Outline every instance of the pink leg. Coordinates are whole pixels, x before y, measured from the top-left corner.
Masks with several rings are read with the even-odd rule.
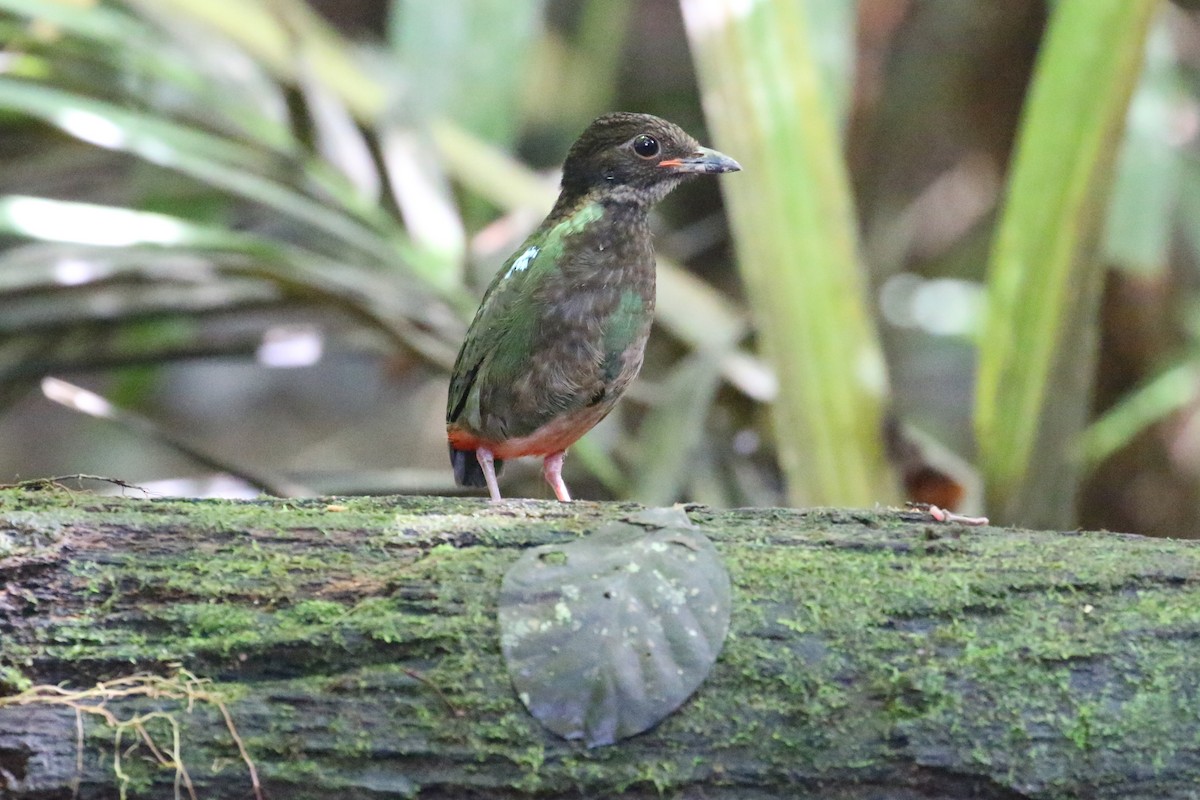
[[[568,503],[571,499],[568,489],[561,477],[561,468],[567,451],[563,450],[545,457],[543,467],[543,474],[546,480],[554,490],[558,500]]]
[[[478,448],[475,453],[478,462],[483,471],[492,502],[499,502],[502,498],[498,486],[494,465],[494,457],[492,452],[485,448]]]

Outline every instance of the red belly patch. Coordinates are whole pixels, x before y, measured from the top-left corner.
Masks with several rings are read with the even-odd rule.
[[[481,447],[488,448],[496,458],[508,459],[526,456],[545,456],[565,450],[599,422],[612,409],[609,403],[600,403],[594,406],[586,407],[557,417],[526,436],[498,441],[488,439],[462,426],[451,424],[446,427],[449,443],[457,450],[473,451]]]

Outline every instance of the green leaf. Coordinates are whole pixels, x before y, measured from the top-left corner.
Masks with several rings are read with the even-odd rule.
[[[1151,273],[1161,271],[1167,263],[1173,235],[1179,222],[1176,216],[1181,186],[1187,175],[1186,157],[1173,140],[1175,121],[1191,101],[1181,86],[1169,15],[1162,15],[1153,29],[1147,43],[1146,66],[1140,83],[1130,103],[1126,133],[1117,162],[1112,199],[1109,206],[1104,237],[1105,256],[1118,266],[1134,272]]]
[[[298,67],[295,57],[295,46],[298,41],[304,42],[306,55],[318,78],[340,98],[358,119],[367,122],[375,120],[388,102],[390,88],[363,67],[355,47],[341,37],[307,4],[298,0],[131,0],[132,4],[148,12],[179,15],[206,26],[235,42],[280,78],[295,83]]]
[[[857,17],[857,2],[843,0],[806,0],[805,7],[809,16],[808,35],[818,70],[827,95],[830,99],[839,127],[844,128],[850,113],[856,63],[855,40]]]
[[[148,255],[137,248],[173,248],[172,257],[157,256],[161,266],[190,254],[198,256],[225,275],[269,280],[293,296],[315,300],[340,308],[436,363],[449,367],[453,362],[456,342],[463,332],[447,308],[422,291],[395,292],[393,278],[378,270],[357,268],[277,241],[216,227],[201,225],[169,215],[91,204],[12,195],[0,197],[0,231],[28,239],[91,246],[106,252],[102,258],[89,258],[102,277],[131,270],[147,270]],[[59,258],[49,255],[38,269],[28,265],[0,276],[0,293],[12,282],[51,279]],[[12,250],[0,258],[0,272],[12,258]]]
[[[113,7],[97,4],[84,4],[60,2],[47,2],[43,0],[0,0],[0,10],[51,24],[57,29],[103,42],[109,43],[148,38],[151,30],[144,23]]]
[[[1094,467],[1125,446],[1148,427],[1162,421],[1170,415],[1195,404],[1200,390],[1200,366],[1190,361],[1166,370],[1131,392],[1089,426],[1081,440],[1080,454],[1087,467]]]
[[[0,0],[0,9],[51,25],[59,32],[77,37],[106,52],[130,80],[147,77],[176,91],[173,103],[180,106],[178,94],[188,96],[187,106],[205,110],[213,116],[208,120],[251,136],[264,145],[281,152],[294,152],[298,143],[286,124],[286,105],[280,88],[240,52],[233,52],[230,43],[193,27],[185,35],[167,37],[143,20],[113,6],[97,4],[55,3],[42,0]],[[71,50],[57,39],[46,50],[47,57],[69,62]],[[275,114],[263,113],[266,106]]]
[[[422,89],[408,100],[419,105],[418,116],[431,115],[449,118],[487,141],[511,147],[518,131],[521,86],[542,25],[544,0],[525,0],[516,4],[508,0],[473,0],[469,3],[431,3],[426,0],[392,0],[389,21],[389,36],[410,80]]]
[[[316,147],[327,163],[337,170],[355,190],[356,198],[349,201],[353,206],[364,210],[375,206],[379,201],[382,185],[382,178],[377,168],[370,143],[339,96],[321,82],[315,71],[309,67],[307,59],[302,52],[296,57],[299,63],[297,79],[306,101],[307,110],[312,123]]]
[[[652,509],[630,518],[630,523],[613,523],[570,544],[543,546],[526,551],[505,576],[501,591],[499,614],[502,647],[513,686],[531,714],[556,734],[594,746],[605,745],[650,729],[682,704],[699,686],[718,657],[728,630],[731,602],[729,576],[711,544],[678,509]]]
[[[867,301],[866,284],[857,254],[857,228],[832,98],[814,48],[810,4],[791,0],[682,0],[683,15],[715,144],[742,164],[744,172],[721,180],[738,255],[764,352],[777,373],[779,394],[772,406],[781,461],[792,504],[872,504],[896,498],[897,490],[885,459],[880,433],[888,378]]]
[[[111,247],[150,245],[183,247],[246,248],[253,238],[226,230],[207,227],[170,215],[95,204],[16,195],[0,196],[0,231],[32,239]]]
[[[1040,527],[1068,526],[1074,523],[1073,502],[1080,470],[1074,447],[1087,415],[1094,350],[1094,329],[1102,274],[1096,252],[1115,152],[1124,127],[1128,102],[1143,62],[1143,45],[1156,0],[1060,0],[1052,15],[1026,103],[1006,198],[989,263],[987,311],[980,342],[975,425],[989,514],[1001,521]]]
[[[386,264],[394,264],[405,256],[415,267],[422,263],[400,240],[397,230],[377,230],[337,211],[324,202],[260,172],[264,164],[261,150],[153,115],[41,85],[0,77],[0,108],[18,110],[42,120],[83,141],[135,155],[157,165],[182,172],[202,182],[262,204],[341,241]],[[376,215],[370,223],[383,228],[392,227],[382,215]],[[329,175],[320,173],[310,176],[325,189]],[[424,276],[436,282],[438,275]],[[347,196],[339,191],[339,200]]]
[[[643,421],[638,436],[639,454],[636,477],[630,484],[637,488],[633,499],[652,505],[671,503],[686,495],[698,451],[703,447],[707,429],[707,421],[719,384],[719,364],[713,355],[700,351],[680,359],[669,377],[659,386],[653,409]]]

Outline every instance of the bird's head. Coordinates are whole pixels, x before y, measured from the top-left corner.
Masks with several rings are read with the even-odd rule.
[[[597,191],[631,201],[649,205],[659,200],[686,178],[696,175],[737,171],[742,168],[736,161],[716,151],[703,147],[677,125],[652,115],[621,112],[602,116],[592,122],[571,148],[563,166],[562,193],[577,196]]]

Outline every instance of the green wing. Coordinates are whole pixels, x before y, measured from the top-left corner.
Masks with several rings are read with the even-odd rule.
[[[529,305],[536,282],[532,270],[543,271],[549,266],[548,259],[538,259],[544,250],[532,237],[500,270],[486,291],[461,347],[452,373],[447,410],[447,422],[455,422],[463,417],[469,397],[482,366],[505,340],[511,338],[514,317],[519,317],[521,308]],[[478,419],[466,421],[473,427],[478,427]]]
[[[548,228],[535,232],[500,269],[486,291],[458,355],[451,379],[447,409],[447,423],[460,422],[477,431],[481,428],[478,383],[483,371],[491,382],[514,379],[529,356],[538,319],[534,297],[540,285],[555,274],[568,237],[602,216],[603,208],[591,202]]]

